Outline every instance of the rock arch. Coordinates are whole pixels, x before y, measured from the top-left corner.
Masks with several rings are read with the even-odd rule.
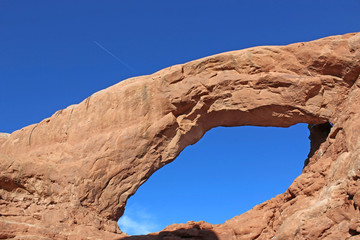
[[[217,126],[238,126],[247,125],[287,127],[297,123],[322,124],[330,121],[334,125],[327,139],[310,159],[302,174],[294,182],[286,192],[221,225],[198,224],[201,228],[211,230],[221,239],[270,239],[319,238],[356,235],[360,225],[357,221],[358,212],[352,208],[360,203],[356,186],[359,173],[359,118],[360,110],[356,101],[360,99],[359,86],[360,60],[360,34],[348,34],[341,36],[335,36],[305,43],[298,43],[285,46],[266,46],[224,53],[167,68],[151,75],[132,78],[96,93],[79,104],[57,112],[49,118],[8,135],[0,135],[0,166],[2,170],[0,177],[1,210],[0,231],[3,236],[35,235],[53,237],[98,236],[105,239],[113,239],[122,236],[115,222],[123,213],[127,199],[158,169],[170,162],[188,145],[193,144],[201,138],[206,131]],[[187,226],[169,226],[172,231]]]

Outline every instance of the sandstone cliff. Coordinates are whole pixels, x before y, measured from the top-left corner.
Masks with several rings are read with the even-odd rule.
[[[167,68],[148,76],[141,76],[123,81],[107,89],[97,92],[79,104],[71,106],[38,123],[14,132],[10,135],[0,134],[0,239],[182,239],[217,239],[222,240],[237,239],[360,239],[359,209],[360,205],[360,91],[360,32],[341,36],[334,36],[306,43],[298,43],[285,46],[265,46],[224,53]],[[211,225],[203,222],[172,225],[160,233],[139,237],[128,237],[118,229],[116,222],[123,213],[128,198],[157,170],[174,159],[187,146],[196,142],[210,129],[217,126],[241,126],[246,125],[287,127],[297,123],[309,123],[311,132],[312,149],[303,171],[286,192],[220,225]]]

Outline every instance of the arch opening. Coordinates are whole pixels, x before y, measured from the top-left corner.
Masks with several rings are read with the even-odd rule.
[[[207,132],[196,144],[188,146],[177,158],[173,163],[167,165],[153,174],[149,180],[139,188],[135,195],[129,199],[124,214],[119,220],[120,229],[130,235],[146,234],[150,232],[157,232],[174,223],[185,223],[189,221],[204,221],[214,224],[220,224],[233,217],[249,210],[253,207],[284,192],[301,173],[303,168],[308,164],[311,157],[326,139],[332,126],[330,123],[316,125],[298,124],[288,128],[243,126],[239,127],[217,127]]]

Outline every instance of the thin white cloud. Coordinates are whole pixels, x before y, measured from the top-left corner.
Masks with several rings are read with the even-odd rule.
[[[148,233],[157,231],[158,225],[154,222],[155,218],[150,214],[146,212],[142,209],[131,209],[128,213],[124,215],[119,219],[118,224],[121,230],[126,233],[130,235],[143,235],[148,234]]]

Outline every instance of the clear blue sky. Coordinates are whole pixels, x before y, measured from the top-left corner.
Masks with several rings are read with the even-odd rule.
[[[0,132],[11,132],[50,116],[56,111],[72,104],[78,103],[93,93],[132,76],[150,74],[163,68],[221,52],[261,45],[279,45],[311,40],[331,35],[360,31],[360,0],[329,1],[321,0],[284,1],[193,0],[171,1],[167,0],[141,1],[132,0],[106,1],[56,1],[0,0],[0,107],[2,115],[0,119]],[[185,150],[178,159],[152,176],[129,201],[123,222],[128,228],[127,232],[131,234],[159,230],[169,223],[202,219],[214,223],[220,223],[285,190],[300,172],[309,147],[306,125],[298,125],[288,129],[243,127],[239,128],[218,128],[211,131],[198,143]]]

